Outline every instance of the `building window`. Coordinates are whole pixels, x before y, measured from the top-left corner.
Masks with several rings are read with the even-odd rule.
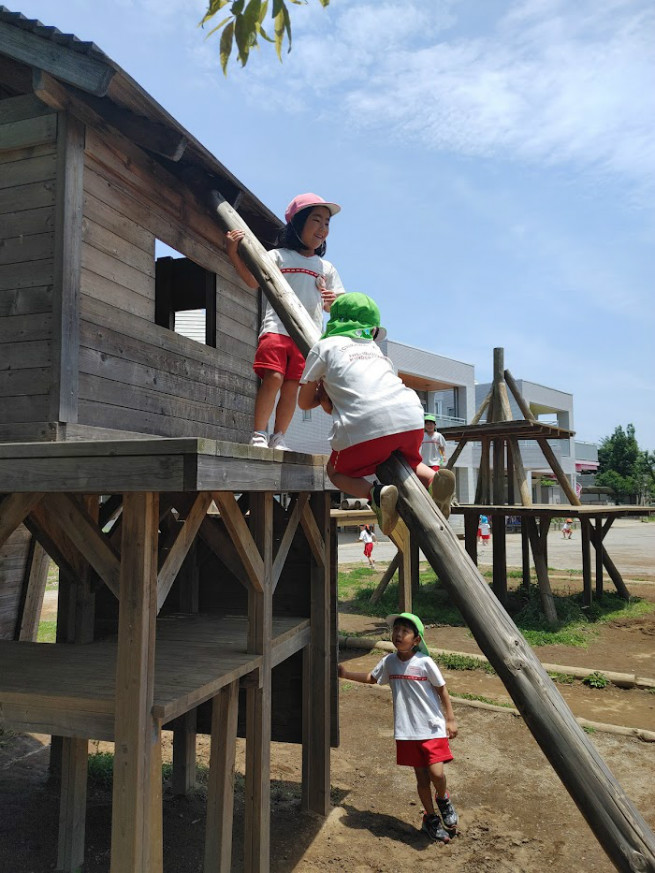
[[[164,256],[156,259],[155,319],[155,323],[212,347],[216,347],[216,275],[200,267],[189,259]]]

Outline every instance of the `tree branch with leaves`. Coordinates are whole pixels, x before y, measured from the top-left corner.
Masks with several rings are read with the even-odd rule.
[[[292,45],[291,20],[286,0],[247,0],[209,0],[207,10],[199,25],[204,26],[223,10],[229,13],[207,33],[207,38],[222,30],[219,46],[221,67],[227,76],[227,66],[235,44],[237,52],[237,57],[242,66],[246,65],[252,48],[259,48],[259,38],[274,44],[279,60],[282,61],[282,50],[286,39],[288,43],[287,52],[291,51]],[[263,25],[270,10],[273,37],[269,36]],[[288,0],[295,5],[307,5],[308,0]],[[329,6],[330,0],[318,0],[323,7]]]

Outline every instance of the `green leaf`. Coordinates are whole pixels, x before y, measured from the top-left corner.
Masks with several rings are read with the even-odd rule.
[[[250,48],[257,44],[257,33],[261,4],[261,0],[251,0],[241,15],[236,16],[235,23],[235,37],[239,53],[238,56],[243,67],[247,64]]]
[[[284,0],[280,0],[280,10],[274,19],[275,33],[275,42],[276,52],[281,62],[282,58],[281,52],[285,34],[286,32],[289,42],[289,52],[291,49],[291,29],[289,15]]]
[[[210,30],[207,34],[206,38],[208,38],[222,28],[231,18],[231,16],[227,16],[226,18],[222,19],[222,21]]]
[[[220,63],[225,76],[227,74],[227,65],[232,49],[234,30],[234,22],[230,22],[225,28],[221,36],[220,43]]]
[[[268,36],[264,29],[260,26],[259,30],[259,34],[261,35],[264,40],[272,43],[274,40]]]
[[[199,25],[202,26],[222,8],[231,0],[211,0],[208,6],[208,8]]]
[[[236,19],[242,13],[245,1],[246,0],[235,0],[232,4],[231,10]]]

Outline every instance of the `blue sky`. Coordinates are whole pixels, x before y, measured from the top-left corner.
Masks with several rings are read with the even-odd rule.
[[[346,288],[371,294],[378,302],[391,338],[475,365],[478,382],[491,379],[493,347],[505,348],[505,363],[514,376],[574,393],[576,437],[594,442],[632,421],[640,447],[655,449],[655,386],[652,351],[655,344],[655,6],[648,0],[336,0],[325,11],[316,0],[292,9],[294,48],[281,65],[268,43],[252,55],[245,70],[231,62],[227,79],[220,71],[217,40],[196,27],[207,5],[201,0],[65,0],[12,0],[9,8],[94,42],[134,78],[279,216],[294,194],[311,190],[343,205],[333,222],[327,257],[336,264]]]

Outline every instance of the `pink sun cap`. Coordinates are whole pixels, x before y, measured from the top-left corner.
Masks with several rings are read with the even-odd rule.
[[[335,203],[327,202],[321,197],[313,193],[305,193],[295,196],[287,207],[285,213],[285,220],[288,224],[298,212],[309,207],[318,206],[323,206],[329,209],[331,217],[341,211],[341,207]]]

